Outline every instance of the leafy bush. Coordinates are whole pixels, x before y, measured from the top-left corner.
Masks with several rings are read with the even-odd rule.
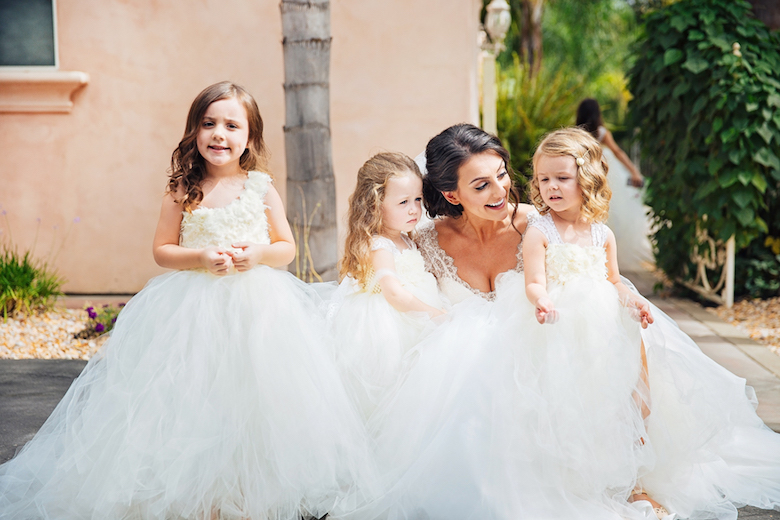
[[[518,176],[518,184],[524,185],[531,170],[530,163],[532,155],[541,137],[548,132],[574,123],[577,107],[582,97],[582,82],[572,80],[563,70],[553,71],[543,67],[537,75],[532,76],[528,68],[515,56],[512,66],[499,69],[497,76],[497,124],[499,136],[511,155],[512,166]]]
[[[630,74],[630,89],[635,97],[629,105],[636,124],[642,129],[642,150],[653,171],[647,190],[647,201],[655,215],[658,265],[672,278],[684,277],[691,273],[690,251],[708,237],[722,242],[735,235],[738,250],[746,248],[758,236],[768,234],[769,201],[780,180],[780,160],[776,154],[780,139],[780,39],[752,17],[749,4],[742,0],[682,0],[650,13],[645,20],[645,32],[636,50],[637,60]]]
[[[89,306],[85,308],[90,320],[86,328],[74,335],[76,338],[85,339],[94,338],[106,333],[110,332],[113,328],[120,312],[125,305],[123,302],[116,306],[107,304],[97,309],[93,306]]]
[[[0,254],[0,306],[4,319],[15,313],[28,313],[38,310],[48,310],[54,305],[57,297],[63,294],[60,289],[64,281],[46,263],[34,260],[29,251],[22,255],[17,252],[15,248],[7,244],[2,244]]]

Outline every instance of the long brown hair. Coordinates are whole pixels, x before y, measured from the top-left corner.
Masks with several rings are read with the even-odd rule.
[[[187,212],[198,205],[203,197],[201,185],[206,172],[205,163],[197,148],[197,135],[205,113],[209,106],[216,101],[235,98],[245,107],[249,128],[249,134],[247,146],[240,158],[240,167],[246,171],[265,169],[267,165],[267,152],[263,137],[263,121],[254,98],[242,87],[231,82],[224,81],[207,87],[194,100],[190,108],[183,138],[171,156],[170,176],[167,185],[167,191],[174,194],[181,188],[185,194],[177,201]]]
[[[352,275],[364,289],[372,271],[370,259],[372,236],[382,233],[382,204],[389,179],[409,173],[423,179],[419,169],[414,160],[402,153],[384,152],[371,157],[359,170],[355,189],[349,199],[348,224],[348,231],[345,244],[345,252],[339,267],[340,278]]]

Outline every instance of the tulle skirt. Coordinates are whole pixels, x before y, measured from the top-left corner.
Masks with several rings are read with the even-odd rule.
[[[187,519],[238,518],[298,520],[301,515],[321,516],[337,507],[350,507],[344,497],[356,500],[370,487],[372,470],[363,427],[339,379],[316,302],[306,285],[284,272],[262,267],[222,278],[195,271],[177,271],[153,279],[124,307],[108,342],[89,363],[37,434],[14,459],[0,467],[0,519]]]
[[[353,279],[346,278],[332,296],[330,304],[333,308],[329,321],[331,334],[334,339],[335,357],[348,391],[366,421],[372,415],[378,405],[397,384],[408,367],[408,361],[405,357],[406,353],[434,328],[434,324],[429,315],[423,312],[411,312],[401,313],[391,306],[381,293],[367,293],[355,289]],[[444,307],[437,295],[414,294],[422,301],[439,308]]]

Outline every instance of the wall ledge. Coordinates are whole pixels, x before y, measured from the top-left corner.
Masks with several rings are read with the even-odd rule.
[[[0,113],[70,113],[73,107],[72,96],[75,91],[88,83],[90,77],[87,73],[75,71],[0,71]]]

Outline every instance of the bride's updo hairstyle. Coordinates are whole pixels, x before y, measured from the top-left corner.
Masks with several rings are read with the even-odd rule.
[[[551,132],[545,136],[535,151],[533,158],[533,164],[534,174],[529,183],[530,197],[533,204],[542,216],[550,212],[550,208],[544,201],[540,192],[537,170],[538,161],[541,156],[555,157],[568,156],[573,158],[577,167],[577,181],[582,193],[581,215],[588,222],[605,222],[608,216],[609,204],[612,193],[607,181],[608,163],[603,155],[600,143],[588,132],[580,128],[564,128]]]
[[[493,153],[501,157],[508,171],[512,175],[509,154],[498,138],[471,124],[458,124],[448,128],[430,140],[426,148],[426,173],[423,179],[423,193],[424,205],[430,217],[445,216],[457,218],[464,212],[461,204],[453,205],[444,198],[442,192],[457,190],[460,168],[471,156],[487,152]],[[513,184],[509,194],[509,201],[515,204],[519,203],[519,195]]]

